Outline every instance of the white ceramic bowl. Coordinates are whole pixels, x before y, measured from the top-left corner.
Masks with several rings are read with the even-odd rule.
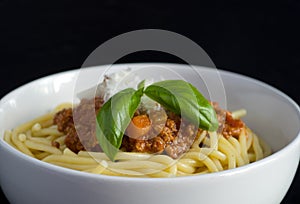
[[[274,152],[271,156],[243,167],[216,173],[196,176],[172,178],[132,178],[95,175],[72,170],[48,164],[29,157],[14,149],[2,140],[4,130],[13,128],[19,124],[47,112],[60,103],[73,100],[73,92],[78,72],[77,70],[57,74],[34,81],[19,88],[6,95],[0,102],[0,180],[3,191],[11,203],[63,203],[67,203],[136,204],[170,203],[174,204],[213,203],[257,203],[279,203],[286,193],[292,181],[299,162],[300,148],[300,114],[299,107],[289,97],[277,90],[259,81],[233,73],[223,71],[219,71],[225,89],[227,108],[231,110],[245,107],[249,113],[244,119],[249,126],[270,144]],[[188,80],[193,83],[193,71],[185,65],[171,64],[128,64],[126,65],[114,65],[115,69],[130,67],[155,66],[167,66],[180,73],[186,74]],[[91,84],[93,76],[104,71],[104,67],[87,68],[81,75],[86,77],[83,84],[88,88]],[[215,80],[216,70],[198,67],[197,71],[207,80]],[[145,76],[154,72],[149,69],[144,71]]]

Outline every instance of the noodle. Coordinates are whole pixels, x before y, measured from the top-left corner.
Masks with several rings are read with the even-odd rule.
[[[180,158],[176,160],[167,155],[154,155],[145,153],[127,152],[119,152],[116,156],[116,162],[112,162],[103,152],[96,152],[80,151],[76,154],[66,147],[64,141],[67,136],[58,131],[53,122],[54,113],[66,107],[71,107],[71,104],[62,104],[55,108],[54,112],[49,113],[17,127],[11,131],[5,131],[4,140],[13,147],[30,156],[45,162],[67,168],[90,173],[117,176],[144,177],[166,177],[185,176],[215,172],[238,167],[263,158],[271,154],[271,149],[247,127],[243,129],[238,137],[226,137],[215,132],[200,131],[190,149]],[[237,118],[242,116],[247,112],[244,110],[240,110],[231,114]],[[55,142],[58,146],[53,145]]]

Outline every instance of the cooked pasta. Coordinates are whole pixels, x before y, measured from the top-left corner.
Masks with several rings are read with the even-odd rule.
[[[237,137],[229,136],[225,136],[217,132],[199,131],[193,143],[188,151],[180,157],[175,159],[167,155],[142,153],[136,152],[118,152],[114,162],[109,159],[104,152],[79,151],[75,153],[68,148],[65,143],[66,135],[57,130],[57,126],[53,123],[53,119],[56,112],[71,105],[63,104],[55,108],[53,112],[46,114],[31,121],[23,124],[10,131],[6,131],[4,135],[4,140],[13,147],[29,156],[51,164],[75,170],[97,174],[117,176],[142,177],[170,177],[194,175],[221,171],[238,167],[262,159],[271,153],[270,148],[255,134],[245,126]],[[246,114],[246,110],[241,110],[231,113],[236,119]]]

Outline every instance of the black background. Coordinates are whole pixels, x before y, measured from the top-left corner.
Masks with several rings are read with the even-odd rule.
[[[34,79],[54,73],[80,67],[88,55],[103,42],[122,33],[138,29],[152,28],[170,30],[186,36],[200,45],[210,56],[218,68],[237,72],[263,81],[286,93],[300,105],[299,83],[300,53],[300,33],[298,29],[300,22],[300,1],[293,0],[279,1],[197,1],[198,3],[187,1],[131,1],[119,0],[85,1],[78,2],[69,0],[54,1],[0,0],[0,97],[17,87]],[[177,58],[159,53],[149,52],[144,52],[126,57],[118,62],[182,62]],[[300,175],[299,169],[291,187],[282,203],[299,203]]]

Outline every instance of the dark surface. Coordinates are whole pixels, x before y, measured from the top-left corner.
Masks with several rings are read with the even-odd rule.
[[[72,1],[16,1],[0,0],[0,57],[1,61],[0,78],[0,96],[29,81],[49,74],[80,67],[87,56],[103,42],[119,34],[137,29],[156,28],[170,30],[186,36],[200,45],[210,56],[218,68],[237,72],[263,81],[286,93],[300,105],[299,83],[300,53],[300,33],[298,29],[300,20],[300,1],[293,0],[274,2],[256,3],[252,1],[224,1],[194,4],[187,1],[174,2],[174,1],[156,3],[152,1],[142,3],[138,1],[107,0],[76,3]],[[174,57],[157,53],[144,52],[124,59],[119,62],[159,61],[168,62],[181,62]],[[282,203],[300,203],[300,176],[299,169],[292,185]]]

